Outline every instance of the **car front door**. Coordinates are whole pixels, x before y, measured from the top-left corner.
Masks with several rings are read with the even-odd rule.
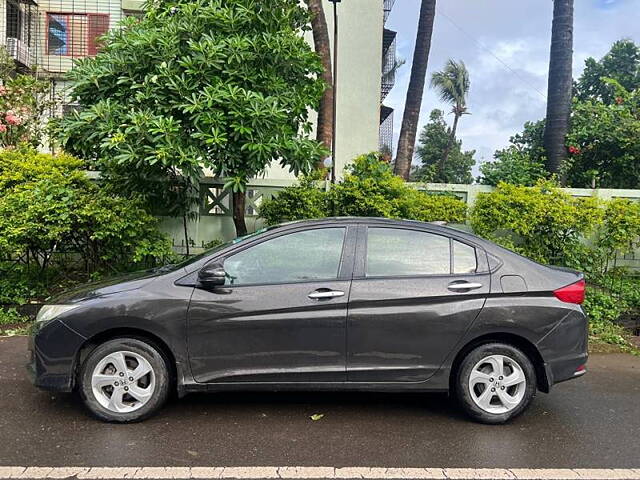
[[[205,383],[218,382],[344,382],[346,378],[346,321],[355,247],[356,226],[322,226],[283,233],[234,251],[222,260],[226,276],[225,285],[209,289],[195,288],[188,315],[188,336],[190,363],[196,381]]]
[[[365,225],[359,231],[357,260],[352,285],[347,328],[348,347],[347,374],[348,382],[423,382],[436,372],[480,312],[490,289],[490,280],[484,251],[472,245],[448,236],[419,229]]]

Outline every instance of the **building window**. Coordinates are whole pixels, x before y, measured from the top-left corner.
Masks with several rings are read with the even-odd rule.
[[[13,38],[22,39],[22,32],[23,14],[20,8],[16,2],[12,1],[8,1],[6,5],[7,5],[6,16],[6,36],[9,38]]]
[[[79,57],[92,56],[96,55],[100,47],[100,39],[109,29],[109,14],[87,14],[47,13],[47,55],[53,55]]]

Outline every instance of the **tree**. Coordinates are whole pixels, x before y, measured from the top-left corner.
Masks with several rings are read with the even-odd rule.
[[[534,186],[540,179],[544,179],[548,175],[542,162],[538,161],[522,150],[512,145],[496,152],[494,157],[496,161],[483,163],[480,167],[481,177],[477,180],[483,184],[496,186],[501,183],[505,183],[522,186]]]
[[[444,119],[444,112],[435,108],[430,115],[430,120],[423,128],[420,135],[417,153],[421,165],[414,169],[411,177],[412,181],[443,183],[471,184],[473,180],[471,171],[475,162],[474,157],[475,151],[461,151],[461,142],[454,138],[451,144],[451,134]],[[450,150],[448,162],[443,167],[441,161],[447,148]]]
[[[190,187],[196,187],[204,168],[228,180],[225,187],[233,191],[233,218],[238,236],[245,234],[245,188],[250,179],[260,174],[275,160],[295,173],[309,171],[326,153],[320,144],[309,138],[311,128],[307,113],[317,107],[324,88],[321,62],[302,36],[310,21],[308,11],[295,0],[258,3],[254,0],[161,0],[151,3],[141,19],[130,18],[120,30],[111,31],[105,39],[103,51],[95,57],[81,60],[69,75],[74,84],[72,94],[83,109],[63,119],[61,127],[64,146],[70,151],[105,165],[167,179],[179,174]]]
[[[563,164],[567,157],[567,151],[565,145],[565,138],[568,132],[571,107],[572,83],[573,27],[573,0],[554,0],[554,4],[549,69],[546,121],[546,126],[544,134],[544,143],[547,159],[547,169],[552,173],[559,173]]]
[[[420,112],[423,96],[432,37],[435,14],[436,0],[422,0],[420,12],[412,67],[409,85],[407,93],[395,165],[395,173],[405,179],[409,179],[415,146]]]
[[[510,145],[503,149],[496,151],[494,155],[495,161],[483,163],[480,167],[481,176],[477,179],[481,183],[495,186],[502,182],[516,185],[533,186],[541,179],[545,178],[549,175],[544,166],[545,162],[543,139],[545,124],[544,119],[536,122],[526,122],[523,131],[514,135],[510,139]]]
[[[601,101],[611,105],[616,99],[615,88],[604,80],[608,78],[616,80],[624,89],[630,92],[640,88],[640,47],[631,40],[623,39],[615,42],[608,53],[598,61],[591,57],[585,61],[585,68],[575,87],[575,96],[582,101],[590,100]]]
[[[325,83],[325,89],[321,99],[318,111],[317,126],[317,137],[318,142],[322,143],[326,149],[331,149],[333,140],[334,104],[334,97],[332,64],[331,49],[328,29],[324,10],[322,0],[305,0],[312,16],[311,21],[315,50],[321,60],[323,69],[322,78]],[[320,169],[324,166],[320,164]]]
[[[461,116],[468,113],[466,103],[466,98],[468,94],[470,86],[469,75],[465,65],[462,61],[456,62],[450,58],[447,62],[443,71],[436,72],[432,75],[431,86],[437,90],[442,101],[452,105],[452,111],[454,118],[453,126],[449,135],[449,141],[442,155],[440,162],[440,171],[444,171],[451,150],[455,141],[458,123]]]
[[[568,183],[575,187],[625,188],[630,189],[640,188],[640,89],[628,93],[616,80],[608,80],[608,84],[617,100],[611,104],[600,101],[574,101],[571,131],[567,138],[569,154],[569,159],[565,168],[565,173]]]

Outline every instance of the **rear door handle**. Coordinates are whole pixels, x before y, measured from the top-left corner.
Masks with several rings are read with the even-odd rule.
[[[472,283],[467,282],[463,283],[454,283],[449,285],[447,289],[455,291],[468,290],[472,290],[481,288],[483,285],[480,283]]]
[[[319,291],[313,292],[308,295],[309,298],[314,299],[325,299],[341,297],[345,295],[344,291],[330,290],[328,291]]]

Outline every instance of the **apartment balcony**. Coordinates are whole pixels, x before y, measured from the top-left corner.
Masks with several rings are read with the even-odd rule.
[[[381,153],[390,155],[392,151],[393,145],[394,121],[394,109],[381,104],[380,113],[379,147]]]
[[[35,67],[37,59],[35,41],[36,43],[36,35],[38,6],[36,2],[32,0],[5,0],[0,6],[4,8],[4,12],[0,12],[5,18],[5,28],[3,42],[10,56],[14,59],[19,70],[29,70]]]
[[[382,67],[382,83],[381,96],[383,102],[385,99],[395,85],[396,73],[398,66],[396,52],[396,40],[397,32],[388,29],[384,29],[383,36],[383,50],[382,54],[383,58]]]
[[[384,20],[385,24],[392,10],[395,3],[395,0],[384,0],[383,6],[384,12]]]

